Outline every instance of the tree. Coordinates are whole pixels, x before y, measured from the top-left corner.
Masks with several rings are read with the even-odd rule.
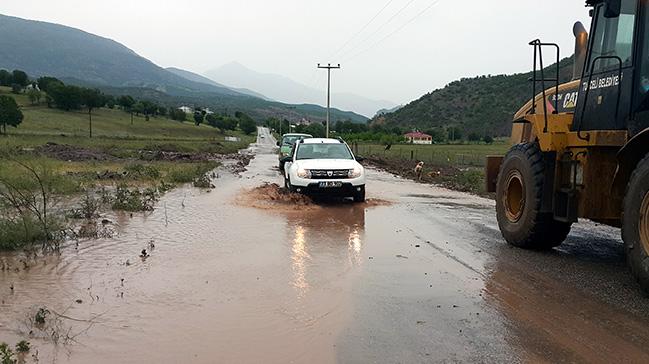
[[[453,127],[448,128],[448,139],[451,141],[461,140],[463,137],[462,129],[461,129],[458,127],[453,126]]]
[[[60,86],[64,85],[63,82],[56,78],[52,77],[40,77],[36,81],[40,90],[45,92],[48,93],[53,85],[60,85]]]
[[[80,87],[66,85],[62,84],[57,84],[55,83],[48,86],[48,94],[52,99],[58,108],[67,111],[80,109],[83,103],[81,96],[82,91]]]
[[[93,109],[101,107],[105,105],[106,101],[105,95],[104,95],[97,89],[82,89],[81,94],[81,99],[82,103],[88,111],[89,119],[89,137],[92,138],[92,113]]]
[[[185,112],[177,108],[173,107],[171,107],[168,112],[171,119],[174,120],[182,122],[186,121],[187,115]]]
[[[205,118],[208,124],[209,125],[215,128],[220,128],[218,129],[224,130],[222,120],[223,122],[223,118],[215,114],[208,114]]]
[[[195,111],[193,115],[194,123],[197,127],[198,126],[204,121],[204,117],[202,113],[198,111]]]
[[[474,142],[480,141],[480,139],[481,139],[479,134],[475,132],[471,132],[468,137],[468,140]]]
[[[131,118],[131,125],[133,125],[133,107],[136,102],[134,98],[129,95],[121,95],[117,100],[117,104],[122,107],[122,109],[130,114]]]
[[[5,136],[6,134],[6,127],[7,125],[11,126],[15,128],[23,121],[24,117],[16,102],[14,98],[4,95],[0,97],[0,123],[3,128]]]
[[[255,121],[251,118],[246,115],[244,116],[246,117],[242,117],[239,122],[239,126],[244,133],[248,135],[251,134],[257,130],[257,126]]]
[[[447,138],[447,134],[445,130],[441,127],[437,127],[426,131],[425,133],[431,135],[434,143],[442,143],[446,142]]]
[[[131,108],[132,112],[135,113],[136,116],[139,116],[139,114],[143,114],[144,112],[145,107],[142,101],[137,101],[139,102],[134,103]]]
[[[42,93],[38,89],[34,87],[35,88],[31,88],[27,93],[28,97],[29,98],[32,105],[35,105],[39,103],[42,97]]]
[[[2,69],[1,71],[0,69],[0,86],[11,86],[11,85],[13,82],[11,73],[10,73],[6,70]]]
[[[238,124],[238,120],[235,118],[229,117],[225,117],[223,121],[223,129],[221,130],[228,130],[232,131],[236,130]]]
[[[114,109],[116,105],[116,101],[114,96],[110,95],[106,95],[105,98],[105,105],[110,109]]]
[[[19,85],[22,87],[28,86],[29,82],[29,78],[27,74],[23,71],[18,70],[14,70],[12,73],[12,82]]]
[[[325,127],[320,123],[313,123],[308,126],[307,126],[305,130],[307,134],[309,134],[317,138],[321,138],[325,137],[326,131]]]
[[[141,101],[142,107],[142,112],[143,112],[145,116],[145,120],[148,121],[150,120],[150,116],[155,116],[159,107],[156,103],[149,101]]]
[[[121,95],[117,100],[117,104],[121,107],[126,111],[130,111],[133,106],[136,102],[134,98],[132,96],[128,95]]]

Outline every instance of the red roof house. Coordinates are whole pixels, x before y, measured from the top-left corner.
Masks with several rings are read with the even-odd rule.
[[[432,144],[432,136],[424,133],[418,132],[413,132],[405,134],[404,136],[409,143],[414,144]]]

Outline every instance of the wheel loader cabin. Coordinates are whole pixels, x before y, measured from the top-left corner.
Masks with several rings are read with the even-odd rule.
[[[561,244],[578,218],[585,218],[622,228],[630,266],[645,289],[649,291],[649,230],[649,0],[587,0],[592,22],[589,33],[580,23],[575,24],[575,63],[571,82],[560,84],[559,63],[561,52],[558,45],[537,40],[530,42],[534,59],[529,102],[514,115],[512,134],[513,147],[505,157],[488,157],[486,180],[488,190],[496,193],[496,209],[499,226],[506,241],[518,247],[538,249],[554,247]],[[550,59],[557,65],[544,64]]]

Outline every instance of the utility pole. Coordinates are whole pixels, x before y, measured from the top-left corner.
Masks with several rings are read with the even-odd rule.
[[[330,97],[331,75],[331,70],[334,69],[340,69],[341,67],[339,63],[337,66],[331,66],[330,62],[327,66],[322,66],[318,63],[318,69],[327,69],[328,76],[327,99],[326,123],[326,137],[329,138],[330,128]]]

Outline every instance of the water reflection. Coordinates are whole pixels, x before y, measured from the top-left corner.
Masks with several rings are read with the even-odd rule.
[[[291,284],[295,289],[299,299],[304,298],[314,284],[312,276],[322,280],[322,271],[334,272],[347,271],[361,264],[365,223],[365,207],[354,205],[343,205],[339,206],[326,206],[319,210],[303,212],[299,214],[292,214],[287,217],[287,225],[290,237],[292,280]],[[318,270],[317,275],[313,270]]]
[[[309,288],[309,285],[306,279],[306,262],[311,259],[307,250],[305,235],[305,229],[301,226],[297,226],[295,229],[295,237],[292,246],[292,253],[291,260],[292,258],[293,282],[293,286],[297,289],[299,298],[302,298]]]

